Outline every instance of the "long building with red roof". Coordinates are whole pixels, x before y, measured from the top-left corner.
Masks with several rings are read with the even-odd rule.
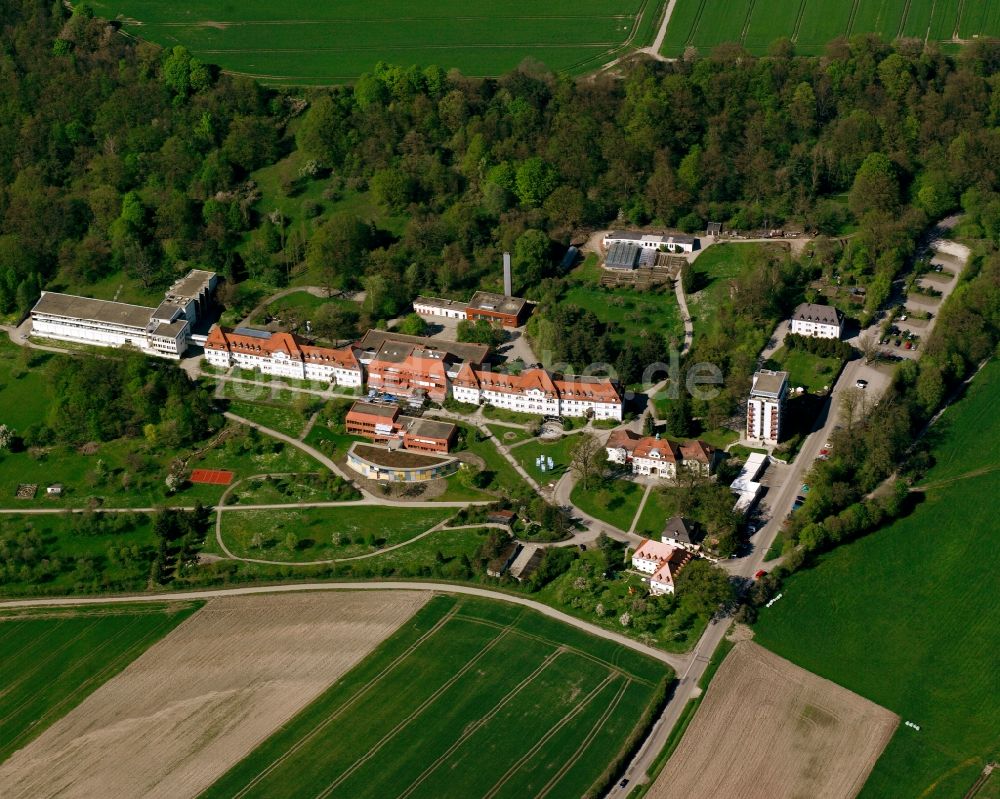
[[[541,368],[527,369],[517,375],[494,372],[465,365],[452,381],[452,395],[457,401],[474,404],[487,403],[494,406],[524,413],[558,416],[591,416],[596,419],[622,419],[622,398],[612,381],[606,378],[575,376],[557,376]]]
[[[671,479],[676,479],[679,468],[685,468],[706,475],[711,474],[718,457],[717,449],[699,440],[680,443],[651,436],[641,436],[626,429],[613,431],[606,445],[607,461],[630,466],[633,474]]]
[[[206,362],[221,368],[227,368],[233,365],[265,374],[331,383],[341,386],[360,387],[363,382],[362,366],[351,347],[333,348],[314,346],[294,334],[279,332],[270,332],[247,328],[227,329],[215,324],[210,331],[204,346]]]

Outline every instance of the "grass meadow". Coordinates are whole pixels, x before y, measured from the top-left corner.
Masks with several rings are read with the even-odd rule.
[[[222,523],[223,540],[236,556],[290,562],[346,558],[376,552],[378,548],[403,543],[428,530],[456,513],[452,508],[415,508],[359,505],[338,507],[257,511],[224,511]],[[290,549],[286,540],[289,534],[295,535],[295,546]],[[261,547],[253,546],[254,537],[261,536]]]
[[[866,33],[878,33],[887,41],[902,37],[914,37],[950,45],[979,36],[1000,36],[1000,1],[987,0],[971,3],[964,0],[766,0],[678,0],[669,24],[661,53],[666,56],[679,57],[687,46],[693,46],[704,52],[723,42],[738,42],[755,54],[765,54],[773,41],[780,38],[791,39],[799,55],[820,55],[832,39]]]
[[[802,387],[812,393],[818,393],[832,386],[840,370],[841,362],[836,358],[817,356],[802,349],[781,347],[772,356],[769,363],[765,364],[766,368],[785,370],[789,373],[789,383],[791,387]]]
[[[919,732],[901,724],[861,793],[863,799],[885,796],[963,796],[987,761],[995,760],[1000,746],[995,721],[1000,715],[1000,695],[997,691],[995,661],[1000,645],[1000,606],[996,591],[997,528],[995,506],[987,499],[1000,493],[1000,472],[982,472],[982,464],[996,463],[996,452],[988,447],[966,446],[974,434],[978,442],[997,441],[1000,429],[995,413],[986,414],[1000,374],[994,361],[966,397],[945,413],[944,437],[935,448],[939,463],[930,471],[941,483],[935,489],[933,480],[911,513],[878,531],[828,554],[814,567],[793,576],[785,584],[781,601],[763,611],[755,629],[757,641],[779,654],[878,703],[920,726]],[[971,460],[959,464],[958,452]]]
[[[572,503],[589,515],[606,522],[622,530],[628,531],[637,511],[644,492],[644,486],[629,480],[612,478],[603,482],[596,488],[586,491],[578,481],[574,487],[571,497]]]
[[[63,610],[0,611],[0,671],[3,675],[4,688],[0,695],[0,761],[25,745],[77,705],[102,684],[117,674],[151,645],[169,632],[198,608],[200,603],[177,602],[163,605],[121,606]]]
[[[597,639],[520,607],[474,599],[440,596],[433,599],[378,650],[237,765],[206,792],[204,797],[323,797],[556,796],[580,796],[595,788],[671,675],[669,668],[613,643]]]
[[[509,451],[526,471],[540,483],[553,482],[563,475],[569,468],[574,447],[582,440],[582,436],[588,433],[564,436],[554,441],[545,441],[538,439],[515,446]],[[536,460],[540,455],[553,460],[553,468],[550,470],[546,461],[546,471],[542,472],[536,464]]]
[[[502,4],[471,6],[455,0],[437,0],[416,5],[397,0],[374,5],[357,0],[331,4],[310,0],[294,0],[278,5],[261,0],[221,4],[200,0],[178,4],[160,0],[95,0],[95,11],[108,18],[121,20],[126,33],[166,46],[184,45],[197,57],[231,71],[275,84],[332,84],[352,81],[381,61],[404,65],[438,65],[445,69],[457,68],[470,76],[494,76],[515,68],[525,57],[544,62],[550,69],[579,75],[608,61],[630,46],[641,46],[651,43],[664,4],[658,0],[573,1],[553,0],[541,7],[526,0],[513,0]]]

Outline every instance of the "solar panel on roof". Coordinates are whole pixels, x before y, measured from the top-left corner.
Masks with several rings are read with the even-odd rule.
[[[248,328],[236,328],[234,331],[235,334],[262,339],[269,339],[271,336],[271,332]]]

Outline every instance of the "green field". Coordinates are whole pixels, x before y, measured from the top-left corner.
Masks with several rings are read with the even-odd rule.
[[[563,436],[557,440],[551,441],[545,441],[540,439],[532,440],[514,447],[510,451],[525,471],[540,483],[548,483],[556,480],[568,470],[572,455],[572,450],[581,440],[581,435],[588,435],[584,433],[575,435]],[[548,470],[548,463],[544,472],[536,465],[536,459],[540,456],[553,459],[553,468]]]
[[[124,668],[145,650],[195,611],[201,603],[175,603],[164,605],[120,606],[65,610],[0,611],[0,672],[3,676],[3,689],[0,694],[0,761],[38,736],[49,726],[79,704],[93,691]]]
[[[967,468],[949,457],[975,430],[979,442],[996,441],[1000,431],[995,412],[983,416],[983,409],[995,398],[999,373],[994,362],[978,387],[946,413],[945,439],[934,449],[940,455],[938,476],[951,480],[929,490],[909,516],[825,556],[817,566],[788,579],[780,602],[763,611],[756,627],[757,641],[779,654],[878,703],[922,727],[919,732],[901,724],[862,792],[862,797],[903,796],[947,797],[964,795],[986,762],[1000,756],[1000,738],[994,721],[1000,717],[1000,699],[996,679],[996,654],[1000,649],[1000,608],[996,596],[997,524],[992,498],[1000,491],[1000,473],[993,471],[955,480]],[[972,448],[970,466],[996,457],[990,447]]]
[[[816,55],[823,53],[826,44],[835,38],[866,33],[877,33],[887,40],[903,37],[913,37],[952,45],[978,36],[1000,36],[1000,0],[832,0],[678,0],[669,24],[661,53],[666,56],[679,57],[687,46],[693,46],[704,52],[723,42],[738,42],[753,53],[764,54],[773,40],[787,38],[794,42],[797,54]]]
[[[631,47],[645,46],[653,40],[664,3],[653,0],[582,0],[552,0],[542,6],[523,0],[474,7],[456,0],[437,0],[416,5],[399,0],[374,4],[353,0],[332,4],[303,0],[277,4],[254,0],[235,5],[196,0],[179,5],[165,0],[96,0],[93,5],[98,14],[122,21],[125,32],[165,46],[185,45],[195,56],[228,70],[277,84],[332,84],[352,81],[380,61],[407,66],[413,64],[457,68],[470,76],[491,76],[508,72],[528,57],[544,63],[551,69],[576,74],[591,70]]]
[[[441,596],[434,599],[372,655],[207,790],[204,797],[320,797],[580,796],[592,789],[618,755],[671,674],[667,667],[612,643],[592,637],[531,612],[508,604]]]
[[[408,508],[404,506],[360,506],[258,511],[227,511],[223,514],[222,535],[227,545],[236,556],[290,562],[337,559],[372,553],[380,548],[405,542],[426,531],[453,515],[455,510],[447,508]],[[295,537],[295,546],[290,548],[286,539],[290,533]],[[254,537],[260,535],[260,546],[253,546]]]

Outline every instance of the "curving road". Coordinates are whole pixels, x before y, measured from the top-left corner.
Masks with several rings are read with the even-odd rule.
[[[506,602],[529,608],[543,615],[641,653],[669,665],[679,673],[689,665],[692,655],[674,655],[646,645],[622,635],[569,615],[536,601],[519,596],[477,587],[447,584],[397,581],[377,582],[364,582],[288,584],[194,591],[184,591],[138,595],[116,595],[108,597],[76,597],[12,600],[0,602],[0,609],[43,607],[67,607],[127,603],[185,601],[260,594],[344,590],[405,590],[468,595]]]

